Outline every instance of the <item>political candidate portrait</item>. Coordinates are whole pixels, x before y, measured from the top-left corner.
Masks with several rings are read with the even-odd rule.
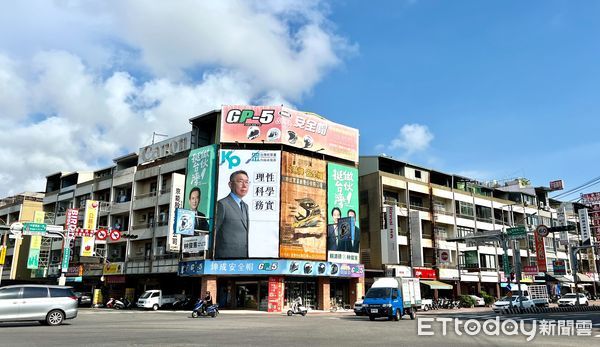
[[[200,202],[201,196],[201,191],[199,187],[193,187],[189,194],[189,201],[190,209],[194,211],[196,215],[195,229],[208,231],[209,229],[208,223],[205,214],[199,211],[198,210]]]
[[[215,225],[216,238],[215,247],[215,258],[248,258],[248,234],[249,226],[248,205],[242,200],[248,193],[250,184],[248,175],[244,170],[239,170],[231,173],[228,184],[230,192],[225,198],[218,200],[217,207]]]

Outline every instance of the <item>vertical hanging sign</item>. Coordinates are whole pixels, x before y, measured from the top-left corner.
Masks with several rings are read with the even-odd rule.
[[[63,246],[63,253],[61,267],[61,272],[66,273],[68,269],[69,262],[71,253],[71,242],[75,236],[75,231],[77,227],[78,215],[79,212],[78,209],[67,209],[66,217],[66,221],[65,225],[66,233]]]
[[[183,207],[184,201],[183,202],[185,186],[185,175],[174,173],[173,172],[171,190],[171,199],[169,207],[168,225],[167,246],[166,251],[176,253],[180,251],[181,234],[175,234],[175,227],[176,209]]]
[[[30,243],[29,254],[27,264],[27,269],[38,269],[41,244],[41,240],[42,236],[40,235],[33,235],[32,234]]]
[[[90,230],[95,230],[97,221],[99,202],[94,200],[86,200],[86,204],[84,218],[83,228]],[[82,238],[80,254],[82,256],[91,257],[94,253],[94,236],[84,236]]]
[[[588,215],[588,210],[587,208],[583,208],[578,211],[579,217],[580,227],[580,231],[582,243],[584,245],[589,244],[590,238],[590,223]]]

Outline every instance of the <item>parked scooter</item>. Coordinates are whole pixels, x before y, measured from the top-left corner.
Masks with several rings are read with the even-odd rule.
[[[105,305],[106,308],[113,308],[116,300],[115,299],[111,297]]]
[[[214,318],[219,315],[218,304],[214,304],[204,308],[205,304],[205,300],[199,300],[194,307],[192,313],[192,318],[196,318],[200,316],[209,316],[213,318]]]
[[[126,298],[121,298],[114,301],[113,308],[118,309],[126,309],[133,308],[133,303]]]
[[[302,306],[302,301],[301,297],[299,297],[295,299],[287,313],[288,316],[291,316],[295,314],[299,314],[303,316],[307,315],[308,309],[304,306]]]

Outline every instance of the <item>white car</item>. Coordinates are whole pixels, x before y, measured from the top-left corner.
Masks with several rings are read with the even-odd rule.
[[[365,314],[363,307],[363,300],[359,300],[355,302],[354,307],[354,313],[358,316],[366,315]]]
[[[508,308],[519,308],[521,307],[520,303],[522,302],[524,308],[530,308],[535,306],[534,302],[526,297],[522,296],[518,299],[518,296],[510,297],[506,296],[495,302],[492,306],[492,308],[495,312],[499,312],[503,309]]]
[[[558,301],[558,306],[575,306],[576,304],[577,298],[575,293],[570,293],[565,295],[560,299]],[[588,300],[584,294],[580,293],[579,294],[579,304],[581,305],[588,306],[589,304]]]
[[[475,295],[468,295],[475,300],[475,306],[485,306],[485,300],[482,298]]]

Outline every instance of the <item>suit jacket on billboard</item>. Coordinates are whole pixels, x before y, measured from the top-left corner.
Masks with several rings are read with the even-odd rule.
[[[215,254],[215,258],[248,258],[248,237],[249,223],[247,211],[247,206],[245,215],[243,215],[240,205],[236,202],[230,194],[217,202],[216,222],[215,229],[216,233]]]

